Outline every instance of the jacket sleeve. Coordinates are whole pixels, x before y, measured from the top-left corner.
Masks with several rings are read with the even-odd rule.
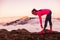
[[[39,17],[40,25],[42,28],[42,18],[40,14]]]
[[[41,27],[42,27],[42,21],[41,12],[39,12],[41,11],[37,12],[37,14],[39,18],[39,22]]]

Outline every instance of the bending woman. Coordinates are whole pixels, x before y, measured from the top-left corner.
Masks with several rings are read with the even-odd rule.
[[[52,26],[51,15],[52,14],[51,10],[47,9],[41,9],[39,10],[33,9],[32,12],[33,15],[38,15],[40,21],[40,25],[42,29],[43,28],[42,23],[42,17],[40,16],[46,15],[46,16],[44,27],[44,31],[46,29],[47,25],[48,21],[49,23],[51,32],[52,30]]]

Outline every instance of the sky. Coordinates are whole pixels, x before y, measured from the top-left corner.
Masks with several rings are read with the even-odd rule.
[[[38,10],[41,9],[50,9],[52,12],[52,17],[55,18],[60,18],[59,14],[60,16],[60,0],[0,0],[0,17],[7,17],[20,16],[35,16],[31,14],[31,10],[34,8]]]

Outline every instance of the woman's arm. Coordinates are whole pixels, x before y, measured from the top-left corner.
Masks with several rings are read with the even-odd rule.
[[[41,15],[39,15],[39,19],[41,28],[43,28],[42,23],[42,19]]]

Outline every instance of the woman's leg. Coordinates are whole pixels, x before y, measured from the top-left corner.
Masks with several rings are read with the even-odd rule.
[[[52,26],[51,15],[52,13],[50,11],[49,20],[50,30],[52,30]]]
[[[45,30],[46,29],[49,17],[49,15],[47,15],[45,20],[44,29]]]

